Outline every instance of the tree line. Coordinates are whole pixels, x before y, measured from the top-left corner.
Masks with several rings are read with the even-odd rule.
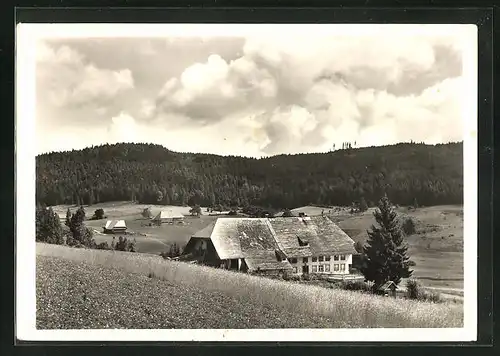
[[[288,155],[281,155],[258,159],[254,158],[173,152],[159,145],[147,144],[110,144],[77,150],[39,155],[36,160],[36,201],[47,205],[70,204],[92,204],[106,201],[129,200],[146,204],[223,206],[245,206],[252,205],[278,209],[292,208],[309,204],[350,206],[354,201],[373,206],[384,193],[396,204],[409,205],[418,198],[419,205],[459,204],[463,203],[463,143],[454,143],[435,145],[404,143],[390,146],[347,149],[324,153]]]

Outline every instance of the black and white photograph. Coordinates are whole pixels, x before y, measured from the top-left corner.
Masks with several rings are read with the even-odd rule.
[[[477,198],[477,27],[463,24],[18,24],[17,29],[16,120],[17,202],[16,249],[16,321],[18,338],[28,340],[274,341],[471,341],[476,339]]]

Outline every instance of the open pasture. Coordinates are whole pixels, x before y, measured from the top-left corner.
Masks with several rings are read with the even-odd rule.
[[[206,317],[214,322],[219,321],[218,327],[224,328],[245,327],[261,328],[270,327],[299,327],[303,326],[340,328],[397,327],[460,327],[463,323],[463,305],[454,303],[433,303],[391,298],[335,289],[330,289],[271,279],[181,262],[164,260],[160,257],[143,254],[70,248],[63,246],[37,243],[37,324],[44,328],[101,327],[153,328],[155,320],[168,322],[159,326],[179,328],[207,326]],[[268,322],[265,310],[272,310],[274,321]],[[79,294],[70,298],[64,298],[71,290]],[[165,317],[155,319],[151,316],[158,314]],[[180,310],[168,310],[177,304]],[[105,319],[107,315],[114,312],[114,317]],[[140,278],[133,277],[130,272],[144,277]],[[170,320],[176,315],[184,316],[175,320]],[[58,319],[54,326],[53,315]],[[179,296],[177,291],[187,291]],[[75,320],[75,315],[85,316]],[[61,303],[50,303],[59,299]],[[177,293],[170,298],[165,296]],[[93,321],[100,324],[87,324]],[[59,308],[55,314],[53,308]],[[164,281],[159,283],[152,280]]]
[[[411,269],[415,270],[413,276],[418,278],[424,286],[454,288],[463,289],[463,206],[435,206],[409,210],[405,208],[398,208],[397,212],[404,218],[411,217],[416,224],[416,233],[406,237],[409,247],[410,258],[417,264]],[[375,221],[373,214],[374,209],[372,208],[366,212],[359,214],[351,215],[347,211],[343,214],[339,214],[331,217],[355,241],[365,242],[368,237],[367,231]]]
[[[444,206],[424,207],[414,210],[409,210],[403,207],[396,209],[402,217],[412,217],[416,223],[417,233],[406,237],[409,247],[410,258],[417,264],[413,268],[415,277],[419,279],[424,286],[444,288],[463,289],[463,206]],[[124,219],[131,234],[127,237],[136,238],[138,252],[158,254],[167,250],[171,244],[177,243],[182,249],[192,235],[217,219],[219,217],[207,215],[206,208],[202,208],[202,217],[194,217],[189,215],[189,207],[183,207],[137,204],[129,202],[114,202],[85,206],[87,216],[90,217],[96,209],[102,208],[109,219]],[[366,231],[375,222],[373,217],[374,207],[365,212],[353,215],[349,213],[349,208],[341,207],[326,208],[311,206],[307,206],[291,210],[296,214],[303,212],[309,215],[320,215],[323,210],[334,221],[355,241],[365,242],[367,237]],[[160,210],[171,210],[185,214],[185,224],[164,224],[160,226],[147,226],[149,220],[142,217],[141,211],[150,206],[154,217]],[[104,241],[111,242],[114,235],[108,235],[102,234],[102,227],[105,223],[105,220],[89,220],[85,223],[95,230],[95,240],[99,243]],[[64,216],[68,207],[74,212],[77,206],[65,206],[53,207],[57,213]]]

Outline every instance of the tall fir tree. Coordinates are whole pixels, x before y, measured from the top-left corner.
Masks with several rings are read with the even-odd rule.
[[[408,248],[403,238],[403,234],[397,218],[397,214],[393,208],[386,194],[380,200],[378,204],[378,208],[374,213],[374,217],[379,227],[372,225],[371,231],[367,231],[369,237],[363,249],[363,265],[361,270],[366,280],[374,282],[374,287],[377,288],[389,281],[399,284],[402,278],[409,278],[413,271],[409,270],[410,262],[407,252]]]
[[[66,214],[65,225],[69,227],[70,227],[71,222],[72,214],[69,208],[68,207]]]

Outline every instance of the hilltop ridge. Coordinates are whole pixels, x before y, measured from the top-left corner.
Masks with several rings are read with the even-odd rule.
[[[49,205],[68,204],[89,204],[118,200],[130,200],[147,203],[185,205],[198,204],[205,206],[219,204],[228,205],[242,205],[251,204],[279,208],[291,208],[308,204],[329,205],[348,205],[362,197],[372,206],[385,192],[393,202],[403,205],[410,204],[416,199],[422,205],[461,204],[463,192],[463,143],[453,143],[434,145],[407,143],[385,146],[345,149],[326,153],[286,154],[257,159],[237,156],[222,156],[211,154],[174,152],[160,145],[122,143],[98,146],[77,150],[42,154],[36,157],[37,187],[37,202]]]

